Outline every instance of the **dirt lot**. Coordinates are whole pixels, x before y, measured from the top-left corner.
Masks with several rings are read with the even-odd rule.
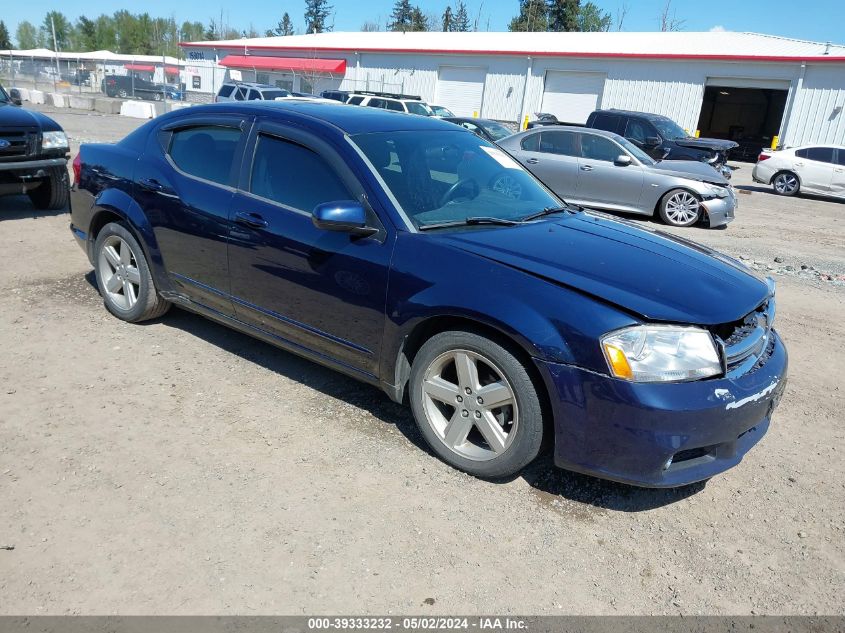
[[[0,614],[398,613],[845,614],[845,360],[845,287],[835,276],[845,274],[845,204],[811,199],[786,200],[749,185],[735,221],[726,231],[690,229],[675,232],[773,269],[779,284],[778,326],[791,351],[790,384],[768,435],[739,467],[704,484],[673,491],[642,490],[557,471],[546,457],[509,483],[485,483],[450,469],[426,451],[409,413],[376,390],[177,309],[147,325],[128,325],[106,314],[94,285],[90,265],[69,234],[67,214],[37,214],[24,197],[0,199],[0,548],[0,579]],[[139,123],[119,118],[59,111],[56,116],[76,142],[117,139]],[[750,166],[741,165],[734,183],[750,185]]]

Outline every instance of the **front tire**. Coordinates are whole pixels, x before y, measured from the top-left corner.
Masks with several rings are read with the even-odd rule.
[[[702,212],[700,201],[698,197],[689,191],[684,189],[673,189],[665,194],[660,203],[659,212],[661,218],[666,224],[677,227],[686,227],[691,226],[700,220]]]
[[[94,250],[95,257],[94,262],[98,287],[107,309],[118,318],[130,322],[139,322],[159,317],[168,310],[170,303],[159,296],[156,289],[141,246],[129,230],[121,223],[110,223],[102,228],[96,239]]]
[[[69,196],[69,182],[67,169],[63,166],[49,167],[49,177],[45,180],[36,188],[28,192],[28,196],[35,207],[40,210],[61,210],[65,208],[67,204]]]
[[[772,180],[772,185],[776,194],[784,196],[794,196],[800,191],[800,182],[796,174],[788,171],[777,173]]]
[[[475,476],[494,479],[516,475],[537,456],[541,448],[544,427],[542,407],[537,389],[523,364],[506,348],[487,338],[464,331],[447,331],[434,336],[421,347],[412,364],[409,387],[411,407],[419,428],[432,450],[448,464]]]

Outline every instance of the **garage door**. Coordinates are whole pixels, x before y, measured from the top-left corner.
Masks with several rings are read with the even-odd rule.
[[[560,71],[547,71],[545,81],[541,110],[543,112],[554,114],[560,121],[576,123],[585,123],[590,113],[597,109],[605,80],[605,75],[600,73],[584,73]]]
[[[474,112],[481,113],[486,69],[482,68],[444,66],[439,69],[435,100],[436,104],[446,107],[458,116],[472,116]]]

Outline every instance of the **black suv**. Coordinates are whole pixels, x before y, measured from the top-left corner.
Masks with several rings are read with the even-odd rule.
[[[13,195],[26,193],[36,208],[44,210],[61,210],[67,205],[69,191],[67,164],[69,149],[67,137],[61,127],[52,119],[40,113],[22,109],[20,95],[16,89],[12,89],[9,94],[0,85],[0,195]]]
[[[610,131],[625,137],[652,157],[658,160],[691,160],[707,162],[719,171],[727,172],[726,177],[730,177],[730,169],[722,169],[727,161],[728,152],[739,145],[735,142],[721,139],[703,138],[692,137],[676,123],[667,117],[655,114],[611,109],[594,111],[588,118],[586,127]]]

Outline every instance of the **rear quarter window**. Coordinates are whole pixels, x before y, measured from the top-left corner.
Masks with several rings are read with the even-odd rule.
[[[540,133],[534,133],[536,134],[529,135],[523,138],[521,142],[521,147],[523,150],[537,152],[539,151],[540,141]]]
[[[225,85],[221,87],[219,92],[219,96],[226,98],[230,97],[235,87],[231,85]]]

